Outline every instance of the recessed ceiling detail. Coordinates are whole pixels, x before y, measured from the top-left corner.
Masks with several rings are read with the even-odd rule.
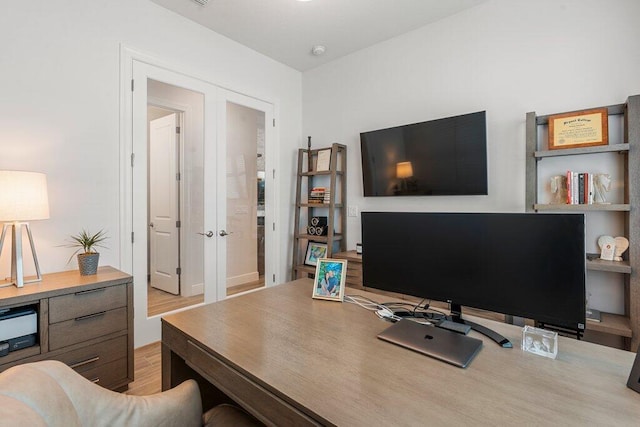
[[[300,71],[304,71],[364,48],[442,19],[487,1],[487,0],[327,0],[305,1],[279,0],[151,0],[158,4],[252,49]],[[322,56],[309,55],[309,46],[320,45],[328,47]],[[209,5],[200,8],[195,2]]]

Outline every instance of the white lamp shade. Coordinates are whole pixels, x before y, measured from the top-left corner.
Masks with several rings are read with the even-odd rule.
[[[408,162],[401,162],[397,163],[396,168],[396,174],[398,179],[408,178],[413,176],[413,172],[412,165],[410,161],[406,161]]]
[[[26,221],[48,219],[49,217],[49,210],[46,175],[42,173],[19,171],[8,171],[4,170],[0,172],[0,222]]]

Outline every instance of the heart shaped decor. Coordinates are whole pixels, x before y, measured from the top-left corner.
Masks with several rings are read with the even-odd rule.
[[[599,247],[601,250],[608,245],[615,245],[616,243],[615,239],[613,237],[604,235],[599,237],[598,242]]]
[[[614,242],[615,240],[615,255],[614,260],[618,261],[622,261],[621,255],[628,249],[629,245],[629,240],[624,237],[615,237]]]

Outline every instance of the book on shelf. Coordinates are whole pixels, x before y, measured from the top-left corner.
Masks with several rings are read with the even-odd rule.
[[[594,204],[594,194],[593,173],[581,172],[567,171],[566,176],[567,187],[566,204]]]

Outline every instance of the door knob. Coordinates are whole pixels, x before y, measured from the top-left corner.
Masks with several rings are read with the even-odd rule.
[[[154,224],[152,222],[148,225],[152,228],[154,227]]]
[[[205,233],[198,232],[198,234],[211,238],[209,237],[212,237],[214,233],[212,231],[208,231]]]
[[[229,233],[224,230],[221,230],[219,233],[219,235],[223,237],[228,235]]]

